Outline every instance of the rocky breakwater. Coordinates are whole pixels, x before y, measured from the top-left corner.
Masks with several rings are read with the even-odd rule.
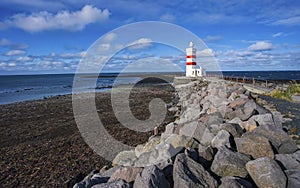
[[[165,131],[159,136],[152,136],[146,144],[136,146],[135,150],[120,152],[113,161],[114,167],[104,172],[89,175],[81,182],[77,183],[74,187],[132,187],[136,188],[173,187],[270,187],[300,187],[300,152],[295,143],[283,130],[281,125],[285,120],[279,112],[271,112],[256,103],[249,92],[239,84],[219,81],[196,81],[176,86],[177,101],[168,109],[176,112],[177,120],[167,125]]]

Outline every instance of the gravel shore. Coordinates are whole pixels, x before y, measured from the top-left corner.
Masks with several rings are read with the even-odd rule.
[[[84,141],[79,132],[73,116],[72,107],[72,99],[71,95],[64,95],[41,100],[29,101],[5,105],[0,106],[0,168],[0,183],[1,187],[70,187],[87,175],[87,173],[95,169],[100,169],[105,165],[110,165],[111,163],[96,154]],[[110,101],[110,92],[96,93],[96,102],[99,116],[107,130],[113,137],[128,145],[134,146],[146,142],[153,132],[144,132],[146,133],[135,132],[124,127],[117,120],[113,113]],[[131,92],[130,99],[130,106],[133,113],[138,119],[146,119],[150,116],[148,106],[149,102],[154,98],[161,98],[167,103],[171,102],[173,95],[173,91],[170,87],[164,86],[158,87],[137,87]],[[169,112],[163,124],[159,129],[162,133],[164,125],[173,120],[173,114]]]

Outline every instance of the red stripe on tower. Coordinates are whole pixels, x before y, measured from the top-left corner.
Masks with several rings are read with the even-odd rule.
[[[186,58],[196,58],[196,55],[187,55]]]
[[[186,62],[186,65],[196,65],[196,62]]]

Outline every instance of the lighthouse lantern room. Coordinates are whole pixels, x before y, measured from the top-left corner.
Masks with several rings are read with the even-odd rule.
[[[196,58],[196,48],[194,48],[194,46],[193,42],[190,42],[188,48],[186,48],[186,77],[190,77],[205,76],[205,74],[204,70],[200,67],[199,68],[197,67]]]

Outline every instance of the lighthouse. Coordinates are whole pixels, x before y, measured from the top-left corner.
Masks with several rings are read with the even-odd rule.
[[[197,66],[196,59],[196,48],[194,48],[194,46],[193,42],[190,42],[188,48],[186,48],[186,77],[195,77],[200,76],[200,77],[205,75],[205,74],[201,67],[198,68]]]

